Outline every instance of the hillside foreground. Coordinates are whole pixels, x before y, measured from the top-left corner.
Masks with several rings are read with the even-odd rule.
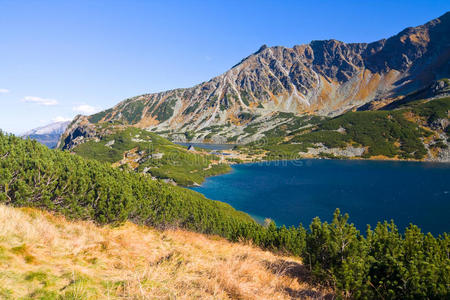
[[[298,258],[277,255],[249,245],[229,242],[219,237],[199,234],[182,230],[157,230],[127,222],[120,227],[99,226],[87,221],[68,221],[63,217],[35,209],[25,208],[15,208],[0,204],[0,299],[114,299],[118,298],[139,299],[287,299],[297,298],[308,299],[323,298],[329,292],[310,285],[305,281],[308,273]]]

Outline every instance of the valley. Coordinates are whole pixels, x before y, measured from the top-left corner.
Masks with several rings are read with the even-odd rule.
[[[242,152],[251,153],[260,150],[265,151],[264,159],[269,160],[309,158],[383,159],[392,160],[421,160],[450,162],[448,132],[449,124],[450,98],[439,98],[432,100],[418,100],[391,110],[349,112],[337,117],[314,122],[290,115],[286,118],[291,120],[265,133],[264,143],[256,142],[239,147]]]
[[[8,271],[0,279],[7,284],[17,284],[26,291],[4,288],[0,291],[6,298],[29,293],[30,297],[58,297],[57,289],[67,297],[84,298],[87,293],[94,296],[101,291],[121,294],[136,293],[136,283],[140,293],[167,293],[177,281],[177,272],[168,279],[168,285],[145,286],[152,277],[141,277],[137,282],[126,278],[124,283],[111,268],[134,271],[142,269],[138,262],[142,259],[131,253],[129,258],[136,257],[137,261],[127,266],[119,266],[112,253],[106,258],[96,251],[131,251],[130,247],[112,246],[102,238],[92,237],[93,232],[108,232],[108,228],[98,229],[89,224],[90,242],[102,241],[86,252],[75,253],[70,261],[56,253],[39,259],[38,254],[45,245],[38,246],[20,228],[33,228],[26,225],[29,219],[10,207],[28,207],[46,210],[73,220],[92,221],[99,225],[116,227],[131,222],[137,225],[167,231],[164,235],[171,235],[170,230],[179,229],[220,236],[232,242],[249,243],[262,249],[301,259],[305,273],[293,273],[290,283],[300,292],[293,294],[301,297],[304,289],[317,284],[315,291],[306,293],[307,298],[325,290],[345,296],[349,293],[363,293],[372,297],[379,295],[406,294],[421,297],[425,295],[441,298],[448,294],[448,258],[449,236],[445,233],[436,237],[422,232],[417,226],[410,224],[401,235],[395,223],[378,223],[375,228],[368,227],[364,235],[348,220],[349,216],[336,209],[330,224],[314,217],[308,229],[302,226],[277,226],[270,218],[261,225],[244,212],[238,211],[226,203],[210,200],[193,191],[171,185],[125,169],[114,168],[109,164],[58,150],[51,150],[35,141],[0,133],[0,201],[9,207],[0,206],[0,216],[6,212],[9,222],[1,222],[4,233],[15,238],[2,239],[0,264],[6,264]],[[56,227],[46,222],[39,222],[52,237],[58,240],[63,227],[71,228],[63,220]],[[59,270],[39,268],[41,261],[55,260],[60,263]],[[389,279],[393,277],[415,282],[405,289]],[[177,286],[175,294],[186,290],[193,293],[200,293],[197,285],[192,292],[189,286]],[[223,277],[206,275],[209,281],[205,281],[201,272],[200,279],[213,285]],[[389,271],[392,264],[402,264],[405,271]],[[162,260],[169,269],[173,267],[172,255],[168,252],[169,258]],[[270,273],[271,268],[258,267],[256,262],[254,272]],[[186,255],[181,248],[174,265],[181,268],[180,258]],[[124,245],[133,237],[128,234],[126,238],[111,239]],[[220,285],[212,293],[226,293],[229,287]],[[391,251],[389,245],[396,246],[395,256],[388,256]],[[276,279],[283,285],[283,273],[277,273]],[[277,287],[265,286],[272,293],[280,292]],[[149,245],[151,253],[165,253],[152,250],[158,240]],[[232,278],[239,278],[239,270],[234,268]],[[75,249],[83,249],[86,242],[81,241]],[[75,226],[78,237],[85,229]],[[42,219],[39,214],[32,211],[32,218]],[[102,263],[103,269],[97,270],[96,262]],[[197,267],[190,265],[182,274]],[[142,235],[140,244],[150,237]],[[233,287],[235,293],[241,293],[241,288]],[[66,246],[58,245],[58,250],[64,251]],[[355,276],[348,277],[349,268]],[[13,222],[13,216],[22,220]],[[29,271],[28,263],[35,267]],[[238,294],[229,294],[233,299]],[[131,229],[138,236],[137,229]],[[373,278],[370,282],[364,278]],[[242,284],[247,281],[239,279]]]
[[[51,58],[37,59],[48,79],[21,65],[8,71],[20,92],[1,87],[0,93],[6,100],[3,126],[10,132],[36,122],[34,114],[55,122],[29,131],[20,136],[0,131],[0,299],[405,299],[447,299],[450,294],[449,176],[450,162],[450,12],[416,27],[408,27],[389,37],[368,42],[344,42],[332,39],[273,46],[264,45],[218,76],[209,74],[207,80],[183,81],[187,87],[164,90],[180,65],[191,70],[182,79],[206,72],[195,59],[214,61],[208,52],[214,49],[215,24],[225,18],[201,16],[202,25],[194,30],[183,21],[198,22],[188,13],[191,3],[170,23],[171,12],[156,14],[158,7],[140,9],[150,3],[131,4],[103,20],[112,11],[106,10],[89,18],[87,13],[98,4],[58,17],[58,27],[47,19],[53,32],[76,17],[76,30],[47,45],[21,57],[25,61],[35,53],[53,53]],[[200,33],[194,39],[172,32],[176,45],[161,40],[173,27]],[[25,96],[28,91],[50,83],[56,97]],[[77,35],[88,38],[84,49],[77,48]],[[247,29],[258,42],[258,28],[252,24]],[[87,34],[99,26],[103,30],[94,37]],[[29,51],[20,44],[20,51],[11,51],[10,55]],[[152,24],[164,15],[164,26]],[[142,50],[151,64],[139,59]],[[229,49],[221,44],[220,51],[229,55]],[[208,43],[194,42],[207,35]],[[320,23],[335,26],[322,17]],[[304,20],[296,15],[292,22]],[[233,9],[233,17],[242,11]],[[287,28],[276,33],[281,37]],[[123,12],[128,18],[118,18]]]

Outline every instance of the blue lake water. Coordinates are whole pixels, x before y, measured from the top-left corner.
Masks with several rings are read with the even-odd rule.
[[[367,224],[374,226],[379,221],[393,219],[401,231],[410,223],[416,224],[425,232],[436,234],[450,231],[450,164],[413,162],[322,160],[300,160],[298,161],[282,161],[235,165],[232,172],[224,175],[207,178],[203,185],[192,189],[203,194],[208,198],[225,202],[249,214],[259,221],[268,218],[275,220],[278,225],[297,225],[301,223],[308,225],[314,217],[318,216],[323,220],[330,221],[335,208],[340,208],[341,212],[349,213],[351,222],[364,233]]]

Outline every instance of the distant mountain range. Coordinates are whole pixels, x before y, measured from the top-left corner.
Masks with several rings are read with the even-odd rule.
[[[50,148],[55,148],[62,134],[70,123],[70,121],[64,121],[62,122],[57,122],[33,129],[23,134],[22,137],[34,139],[43,144],[44,144]]]
[[[194,87],[138,96],[124,100],[112,108],[90,116],[78,116],[64,134],[59,146],[63,149],[71,149],[89,139],[107,135],[107,130],[104,125],[132,126],[156,132],[174,141],[182,141],[244,144],[274,135],[274,131],[282,132],[286,138],[276,143],[290,143],[292,136],[285,136],[295,132],[301,134],[305,128],[317,129],[318,122],[355,110],[369,110],[392,109],[416,99],[443,97],[449,96],[448,79],[450,75],[450,11],[442,16],[423,25],[406,29],[392,37],[371,43],[346,43],[335,40],[316,41],[290,48],[280,46],[272,47],[263,46],[256,52],[247,57],[223,74]],[[446,125],[441,128],[440,139],[445,138]],[[315,146],[320,147],[320,140]]]

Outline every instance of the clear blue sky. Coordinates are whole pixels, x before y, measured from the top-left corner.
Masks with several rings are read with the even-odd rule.
[[[60,119],[72,118],[78,112],[87,112],[111,107],[125,98],[145,93],[195,85],[222,73],[264,44],[271,46],[280,45],[289,47],[315,40],[332,38],[348,42],[369,42],[393,35],[406,27],[419,25],[439,16],[450,10],[450,1],[310,1],[214,1],[80,1],[40,1],[0,0],[0,128],[7,131],[17,133]]]

